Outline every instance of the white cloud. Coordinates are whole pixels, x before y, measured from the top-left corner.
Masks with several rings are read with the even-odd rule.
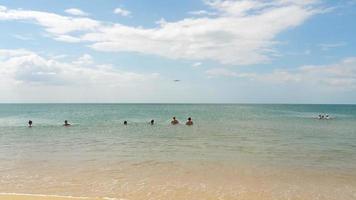
[[[68,35],[57,35],[52,38],[58,41],[66,42],[71,43],[77,43],[81,42],[80,38],[75,37]]]
[[[116,97],[120,96],[119,92],[124,96],[131,96],[136,90],[145,89],[160,76],[156,73],[143,74],[119,70],[110,65],[104,65],[96,64],[91,56],[86,54],[71,62],[60,61],[53,57],[45,57],[33,52],[25,50],[16,50],[0,49],[0,91],[4,92],[9,90],[8,94],[4,93],[0,94],[0,97],[7,98],[19,93],[19,90],[32,91],[29,95],[36,96],[40,96],[46,99],[57,95],[57,89],[61,89],[70,91],[74,94],[63,93],[63,98],[77,98],[83,100],[83,95],[93,99],[101,95],[105,91],[110,92],[105,95],[117,93]],[[28,97],[18,98],[25,99]]]
[[[328,51],[328,50],[340,47],[346,46],[346,43],[344,42],[338,42],[336,43],[325,43],[319,44],[320,48],[324,51]]]
[[[66,54],[52,55],[50,53],[49,58],[53,59],[58,60],[62,59],[67,58],[70,56]]]
[[[208,76],[210,78],[222,76],[225,77],[239,77],[238,74],[239,73],[234,72],[224,68],[212,68],[214,69],[210,69],[205,72]]]
[[[160,19],[155,22],[155,23],[161,26],[163,26],[168,22],[163,18]]]
[[[205,2],[219,14],[213,17],[186,18],[179,21],[159,23],[157,28],[143,28],[102,22],[87,18],[79,17],[75,18],[44,12],[8,9],[0,11],[0,20],[31,20],[42,26],[57,40],[67,42],[87,42],[91,48],[99,51],[122,52],[135,52],[161,56],[173,59],[204,60],[213,60],[224,64],[245,65],[268,62],[275,53],[274,47],[279,42],[275,40],[277,35],[286,30],[300,25],[307,19],[320,12],[315,1],[294,1],[288,0],[258,1],[248,0],[240,1],[227,0],[223,1],[209,1]],[[129,15],[125,10],[118,8],[115,13]]]
[[[16,50],[0,49],[0,62],[2,75],[15,80],[23,82],[44,82],[44,84],[49,84],[47,80],[37,79],[40,77],[32,76],[37,74],[44,75],[48,74],[53,75],[58,75],[55,77],[51,77],[50,83],[53,83],[59,81],[58,83],[69,83],[74,82],[77,84],[87,84],[91,82],[96,84],[101,82],[109,85],[115,85],[123,83],[126,81],[137,81],[144,80],[151,77],[151,75],[146,75],[129,72],[125,72],[116,70],[111,67],[95,64],[93,58],[88,53],[71,62],[65,62],[57,60],[53,57],[49,58],[44,57],[34,52],[23,50]],[[91,64],[90,68],[86,67]]]
[[[27,35],[14,34],[13,37],[17,39],[26,41],[33,40],[33,38],[31,36]]]
[[[92,31],[99,27],[100,22],[88,18],[76,17],[76,18],[64,16],[52,13],[36,11],[17,9],[7,9],[5,10],[0,10],[0,20],[27,20],[35,23],[39,25],[44,27],[47,32],[52,34],[56,36],[59,35],[70,33],[78,31]]]
[[[212,0],[210,1],[206,1],[207,4],[219,11],[223,14],[226,15],[232,15],[239,16],[246,15],[248,11],[252,11],[260,9],[264,7],[268,4],[267,2],[250,0],[244,0],[240,1],[228,0],[223,1],[221,0]]]
[[[14,50],[8,49],[0,49],[0,61],[4,59],[6,59],[10,57],[17,56],[26,55],[32,52],[29,51],[24,49],[18,49]]]
[[[282,30],[294,25],[291,24],[299,24],[306,13],[301,14],[302,10],[292,8],[290,11],[285,10],[273,19],[266,21],[262,18],[256,19],[241,19],[227,18],[222,18],[210,19],[206,18],[198,19],[186,19],[180,22],[168,23],[157,29],[151,29],[151,30],[126,27],[119,25],[114,26],[109,29],[104,29],[105,32],[99,33],[91,33],[84,35],[83,39],[94,42],[92,48],[103,51],[130,51],[150,54],[154,54],[170,58],[179,59],[179,58],[196,60],[207,59],[217,60],[222,63],[243,65],[264,62],[269,59],[266,52],[274,45],[273,37]],[[302,17],[287,25],[283,22],[278,24],[279,19],[283,19],[287,13],[295,13],[291,15]],[[275,24],[271,24],[273,20]],[[107,38],[103,40],[99,38]]]
[[[79,16],[88,16],[89,14],[79,9],[75,8],[69,8],[71,9],[66,9],[65,12],[72,15]]]
[[[94,61],[93,60],[92,56],[88,54],[85,54],[83,55],[76,60],[72,62],[75,64],[80,65],[85,65],[83,66],[93,64]]]
[[[202,65],[202,63],[200,62],[196,62],[192,64],[192,67],[198,67]]]
[[[211,59],[225,64],[246,65],[267,62],[270,58],[270,53],[273,47],[277,42],[273,40],[277,35],[283,31],[301,24],[307,19],[317,13],[315,9],[310,9],[310,5],[306,6],[293,3],[286,3],[276,6],[256,4],[254,11],[258,8],[258,12],[254,14],[244,15],[231,15],[232,10],[227,10],[220,6],[219,11],[223,13],[219,16],[212,18],[205,17],[192,19],[188,18],[175,22],[168,22],[162,23],[159,27],[151,29],[137,28],[116,24],[110,27],[101,28],[102,32],[88,33],[83,35],[82,39],[93,43],[91,47],[100,51],[112,51],[116,52],[125,51],[157,55],[174,59],[185,59],[196,60]],[[215,3],[213,8],[217,9],[220,4]],[[230,4],[237,4],[240,2],[229,1]]]
[[[281,69],[277,69],[272,72],[268,73],[240,73],[222,68],[217,68],[206,71],[207,77],[219,77],[217,76],[231,77],[244,78],[248,80],[271,84],[280,84],[285,85],[286,83],[290,83],[294,84],[301,85],[308,87],[313,87],[317,88],[322,87],[350,90],[356,90],[356,57],[351,57],[343,60],[337,63],[328,65],[314,65],[302,66],[296,69],[290,70]]]
[[[198,10],[196,11],[190,11],[189,14],[194,15],[199,15],[197,16],[203,15],[214,16],[218,14],[214,12],[210,12],[205,10]]]
[[[114,11],[114,13],[122,16],[126,17],[131,15],[131,12],[122,8],[116,8]]]
[[[0,5],[0,11],[6,11],[8,9],[4,6]]]

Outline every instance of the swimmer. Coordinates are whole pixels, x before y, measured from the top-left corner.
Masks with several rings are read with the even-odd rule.
[[[69,124],[67,120],[65,120],[63,126],[71,126],[71,124]]]
[[[176,118],[177,117],[173,117],[172,121],[171,122],[172,125],[176,125],[180,123],[179,122]]]
[[[154,125],[154,121],[153,118],[150,122],[151,125]]]
[[[124,125],[127,125],[128,124],[127,121],[124,121]]]
[[[33,122],[30,120],[28,122],[28,127],[32,127]]]
[[[193,125],[193,121],[192,121],[191,117],[189,117],[187,123],[186,121],[186,125],[190,126]]]

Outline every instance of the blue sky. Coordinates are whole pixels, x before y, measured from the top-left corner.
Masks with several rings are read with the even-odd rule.
[[[155,1],[121,0],[74,0],[51,1],[47,0],[0,0],[0,102],[142,102],[213,103],[356,103],[356,36],[356,1],[284,0],[263,1],[245,0],[159,0]],[[182,80],[174,83],[175,79]]]

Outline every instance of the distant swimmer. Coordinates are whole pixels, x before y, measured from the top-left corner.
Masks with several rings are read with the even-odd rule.
[[[63,126],[71,126],[71,124],[69,124],[67,120],[65,120]]]
[[[154,125],[154,121],[153,118],[150,122],[151,125]]]
[[[28,122],[28,127],[32,127],[33,122],[30,120]]]
[[[192,121],[191,117],[189,117],[187,123],[186,121],[186,125],[190,126],[193,125],[193,121]]]
[[[124,125],[127,125],[128,124],[127,121],[124,121]]]
[[[318,119],[322,120],[326,119],[325,120],[333,119],[327,114],[319,114],[318,117]]]
[[[171,122],[172,125],[176,125],[180,123],[179,122],[176,118],[177,117],[173,117],[172,121]]]

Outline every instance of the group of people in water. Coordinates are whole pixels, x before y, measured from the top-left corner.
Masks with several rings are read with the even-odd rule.
[[[193,125],[193,122],[191,117],[188,117],[187,122],[186,121],[185,125],[189,126]],[[171,123],[172,125],[176,125],[180,123],[179,122],[176,118],[177,117],[173,117]],[[156,122],[152,119],[149,123],[150,125],[154,125],[155,123]],[[124,125],[128,125],[128,123],[125,119],[124,124]]]
[[[191,117],[190,116],[187,120],[187,122],[185,123],[188,127],[189,126],[193,125],[193,122]],[[177,117],[173,117],[171,123],[172,125],[176,125],[180,123],[179,122],[176,118]],[[33,122],[34,121],[30,120],[28,122],[28,127],[32,127],[33,126]],[[71,124],[67,122],[69,121],[67,120],[65,120],[63,126],[71,126]],[[149,123],[152,125],[154,125],[155,121],[152,119]],[[128,123],[125,119],[124,124],[124,125],[128,125]]]
[[[33,126],[33,122],[34,121],[30,120],[28,122],[28,127],[32,127]],[[65,120],[63,126],[71,126],[71,124],[67,122],[69,121],[67,120]]]
[[[177,117],[173,117],[173,118],[171,122],[172,125],[176,125],[180,123],[179,122],[176,118]],[[191,117],[188,117],[187,122],[185,124],[189,126],[193,125],[193,122]]]
[[[326,120],[330,119],[330,116],[327,114],[319,114],[318,117],[318,119],[322,120],[320,119],[326,119]]]

